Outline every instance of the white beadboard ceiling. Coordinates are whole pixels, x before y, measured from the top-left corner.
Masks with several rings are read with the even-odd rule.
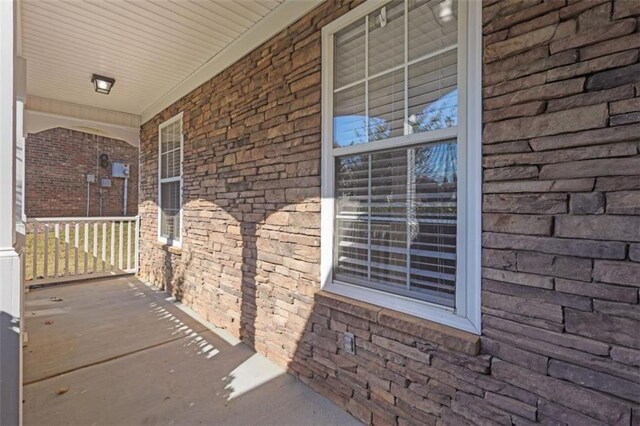
[[[21,0],[21,54],[27,59],[27,90],[29,95],[143,116],[143,121],[228,65],[232,57],[237,58],[262,42],[269,36],[280,30],[317,4],[317,0],[52,0]],[[110,95],[95,93],[90,79],[93,73],[115,78],[116,82]],[[227,64],[215,64],[217,57],[227,57]]]

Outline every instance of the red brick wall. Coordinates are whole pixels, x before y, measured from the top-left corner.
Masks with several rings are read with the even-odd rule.
[[[241,337],[265,355],[289,366],[291,372],[366,423],[399,425],[418,424],[510,424],[640,425],[640,262],[640,160],[637,137],[640,123],[638,1],[517,0],[484,2],[484,94],[483,313],[481,338],[385,309],[319,292],[320,180],[320,27],[351,9],[353,2],[336,0],[326,2],[298,22],[143,125],[141,139],[141,277],[173,291],[205,318]],[[186,140],[184,150],[184,238],[181,252],[157,245],[157,125],[183,110]],[[345,354],[342,344],[345,330],[356,334],[356,356]]]
[[[25,185],[25,212],[27,217],[54,217],[87,216],[87,190],[86,173],[93,173],[96,177],[96,182],[90,185],[89,202],[89,216],[100,216],[100,178],[111,178],[113,185],[109,188],[103,188],[102,216],[121,216],[123,212],[123,201],[124,179],[111,177],[111,162],[123,162],[130,165],[130,177],[128,187],[127,215],[137,215],[138,203],[138,149],[124,141],[62,128],[54,128],[34,134],[29,134],[26,140]],[[99,167],[99,157],[102,153],[109,156],[109,164],[107,168]]]

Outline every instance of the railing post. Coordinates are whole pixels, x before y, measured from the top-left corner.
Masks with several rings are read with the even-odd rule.
[[[89,225],[87,221],[84,225],[84,274],[88,274],[88,263],[89,243]]]
[[[123,271],[123,221],[119,221],[119,239],[118,260],[118,269]]]
[[[109,271],[113,271],[115,266],[115,226],[116,228],[115,222],[111,222],[111,243],[110,264]]]
[[[44,227],[44,241],[43,245],[44,251],[44,268],[43,275],[44,279],[47,279],[49,275],[48,270],[48,261],[49,229],[49,224],[45,222]]]
[[[134,266],[136,275],[139,271],[139,235],[140,219],[139,215],[137,215],[135,221],[135,233],[134,262],[135,266]]]
[[[74,274],[77,275],[79,274],[79,258],[78,260],[79,252],[79,242],[80,228],[80,224],[76,222],[75,226],[74,245],[74,252],[75,250],[74,257]]]
[[[58,277],[59,275],[59,246],[60,236],[59,227],[59,223],[55,223],[54,226],[54,241],[55,245],[54,252],[54,277]]]
[[[107,226],[106,222],[103,222],[102,225],[102,271],[105,272],[106,270],[106,242]]]
[[[127,271],[131,270],[131,238],[133,221],[129,220],[127,223]]]
[[[36,221],[33,224],[33,239],[32,237],[33,251],[32,280],[36,280],[38,276],[37,274],[38,270],[38,237],[39,239],[38,231],[39,225]]]
[[[96,221],[93,225],[93,273],[96,273],[98,270],[97,264],[98,262],[98,225]]]
[[[65,229],[65,260],[64,275],[67,276],[69,275],[69,244],[70,238],[69,223],[64,223]]]

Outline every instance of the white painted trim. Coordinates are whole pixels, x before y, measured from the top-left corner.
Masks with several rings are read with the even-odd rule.
[[[26,106],[28,110],[51,114],[54,116],[61,116],[78,119],[87,120],[93,122],[105,123],[113,126],[127,128],[140,128],[140,117],[137,115],[86,105],[30,95],[27,98]]]
[[[26,235],[25,224],[26,219],[25,212],[25,206],[26,202],[25,193],[25,168],[26,154],[25,147],[24,114],[25,112],[23,99],[16,100],[16,121],[15,136],[16,140],[15,151],[16,183],[16,210],[15,214],[16,222],[16,232],[22,235]],[[27,71],[26,68],[22,70]]]
[[[0,424],[22,424],[22,376],[23,298],[22,249],[24,241],[20,241],[16,232],[16,223],[20,221],[16,214],[16,154],[17,130],[23,127],[16,124],[17,95],[21,92],[19,87],[25,76],[19,75],[25,68],[16,65],[16,58],[17,2],[0,0]]]
[[[107,222],[112,221],[117,222],[124,221],[124,222],[137,220],[138,216],[103,216],[99,217],[51,217],[33,218],[29,218],[25,221],[28,223],[36,223],[59,222],[70,222],[74,223],[93,222]]]
[[[157,190],[158,192],[157,205],[158,209],[157,214],[157,237],[159,242],[165,245],[170,245],[174,247],[180,248],[182,243],[183,233],[183,201],[182,197],[183,187],[183,157],[184,153],[183,112],[181,112],[162,123],[158,127],[158,186]],[[161,235],[161,183],[177,182],[175,181],[180,181],[180,226],[179,239],[174,239],[170,241],[165,237]],[[161,133],[162,129],[173,124],[180,121],[180,177],[165,178],[161,178]]]
[[[481,175],[481,132],[482,128],[481,111],[481,59],[482,55],[481,36],[481,1],[461,0],[459,4],[458,79],[459,107],[458,127],[454,129],[444,129],[429,136],[421,135],[412,135],[341,148],[333,148],[333,34],[384,5],[389,0],[376,0],[367,2],[324,27],[322,33],[322,136],[321,237],[321,287],[326,290],[444,324],[477,334],[481,332],[480,312],[481,306]],[[458,137],[458,164],[459,170],[458,199],[458,266],[456,272],[456,311],[429,303],[364,287],[333,281],[333,270],[335,157],[386,148],[395,148],[418,143],[421,136],[420,142]]]
[[[470,1],[468,5],[468,31],[467,38],[468,48],[467,87],[473,88],[467,92],[467,118],[470,122],[467,126],[467,157],[475,160],[468,163],[466,169],[468,174],[466,198],[468,211],[467,220],[468,251],[466,268],[467,274],[467,311],[466,316],[479,334],[481,333],[481,292],[482,282],[481,278],[482,234],[482,72],[482,58],[483,54],[482,41],[482,1]]]
[[[468,153],[468,107],[467,103],[469,86],[467,81],[468,69],[468,45],[467,38],[469,33],[467,22],[467,11],[468,2],[461,0],[458,4],[458,21],[459,25],[457,59],[458,89],[458,126],[459,130],[457,148],[458,172],[457,204],[458,214],[458,228],[456,246],[457,250],[456,271],[456,291],[455,298],[456,314],[462,317],[466,317],[468,308],[467,304],[468,282],[467,260],[469,249],[468,244],[470,240],[468,234],[468,217],[469,208],[467,195],[469,179],[468,164],[474,161],[481,163],[481,158],[470,160]]]
[[[15,0],[15,7],[14,5],[16,17],[15,22],[16,27],[15,34],[16,39],[15,42],[16,48],[15,46],[17,56],[21,57],[23,56],[22,29],[23,25],[22,24],[22,0]],[[26,74],[25,77],[26,80]]]
[[[310,11],[325,0],[285,0],[257,23],[177,85],[163,95],[141,112],[141,120],[143,124],[187,94],[208,81],[290,25]]]
[[[473,333],[479,334],[479,330],[476,327],[468,318],[457,315],[449,309],[433,304],[399,295],[394,295],[381,291],[344,283],[334,282],[330,282],[323,287],[324,290],[365,302],[411,315],[439,323]]]
[[[139,141],[140,127],[130,127],[83,119],[30,110],[25,110],[25,130],[27,134],[34,134],[46,130],[59,127],[110,138],[122,140],[135,147],[139,147]]]
[[[421,143],[426,143],[440,141],[444,141],[456,138],[458,135],[458,128],[454,127],[450,127],[426,132],[400,136],[391,138],[353,145],[349,146],[333,148],[332,152],[334,156],[342,156],[351,155],[385,149],[389,149],[391,147],[396,148],[414,145]]]
[[[345,15],[322,29],[322,72],[321,96],[322,126],[321,137],[322,141],[321,158],[321,266],[320,284],[323,289],[328,287],[332,280],[333,272],[334,215],[335,207],[334,193],[335,177],[335,161],[332,154],[333,146],[333,118],[331,113],[333,109],[333,74],[332,61],[334,50],[332,35],[335,30],[334,22],[343,20]]]
[[[0,205],[0,250],[12,248],[15,241],[14,205],[15,201],[14,175],[15,151],[15,114],[16,78],[14,71],[15,52],[14,47],[15,28],[14,23],[15,3],[3,1],[0,4],[1,8],[0,35],[0,77],[0,154]]]

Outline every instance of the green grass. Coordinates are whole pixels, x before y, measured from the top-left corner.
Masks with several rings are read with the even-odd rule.
[[[69,227],[68,252],[66,249],[64,224],[59,226],[59,238],[56,238],[53,224],[49,225],[47,244],[48,263],[45,271],[45,245],[44,224],[38,224],[36,267],[36,274],[37,279],[55,278],[55,265],[56,245],[58,249],[58,276],[81,275],[88,273],[100,273],[119,269],[120,225],[116,223],[114,235],[114,265],[111,265],[111,242],[112,236],[111,223],[107,223],[106,231],[103,235],[103,224],[98,224],[97,234],[94,230],[94,223],[89,223],[88,234],[85,234],[84,224],[80,223],[78,235],[79,242],[77,252],[75,246],[75,224],[71,223]],[[31,229],[26,236],[25,280],[32,280],[34,275],[34,234]],[[127,269],[127,256],[128,228],[129,224],[125,222],[122,229],[123,257],[122,269]],[[135,242],[135,224],[132,222],[130,251],[131,267],[134,268]],[[94,257],[94,237],[97,237],[97,257]],[[107,261],[103,264],[103,236],[105,240],[106,248],[104,256]],[[85,240],[88,240],[88,250],[85,254]]]

